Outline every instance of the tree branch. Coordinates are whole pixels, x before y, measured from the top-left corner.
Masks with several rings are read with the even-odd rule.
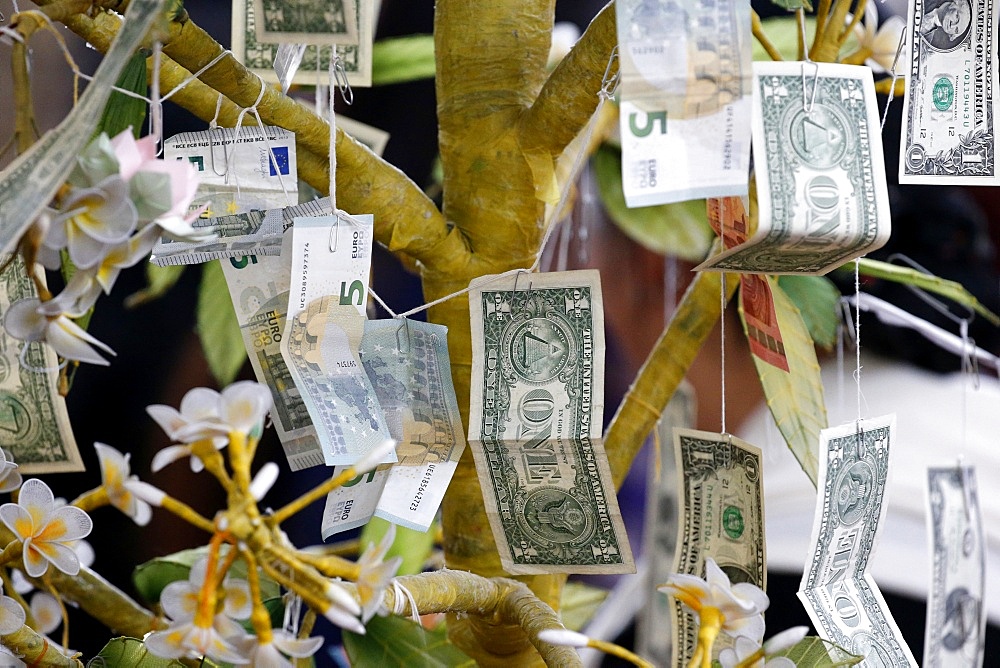
[[[721,273],[703,271],[697,274],[665,330],[651,352],[613,419],[605,438],[605,446],[616,488],[621,486],[636,455],[694,360],[704,341],[720,317],[721,309],[720,301]],[[739,282],[739,274],[726,273],[726,299],[730,299]]]
[[[585,125],[595,110],[610,56],[617,43],[615,8],[613,3],[608,3],[593,20],[576,45],[551,74],[536,99],[521,120],[520,134],[522,146],[526,152],[545,150],[553,157],[560,154]]]

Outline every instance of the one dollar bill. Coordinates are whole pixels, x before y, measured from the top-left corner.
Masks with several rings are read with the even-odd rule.
[[[32,474],[83,471],[84,467],[71,427],[65,401],[58,391],[59,372],[57,355],[51,347],[43,342],[27,343],[13,338],[0,326],[0,445],[11,454],[23,473]],[[6,313],[11,304],[22,299],[37,298],[37,291],[20,257],[15,257],[0,276],[0,314]],[[0,262],[7,261],[10,256],[0,256]]]
[[[1000,185],[995,156],[996,142],[995,96],[998,90],[997,11],[992,0],[909,0],[907,88],[901,130],[899,172],[899,183],[974,185]]]
[[[487,512],[505,571],[511,573],[634,573],[634,564],[601,439],[603,411],[604,354],[603,305],[598,272],[576,271],[503,277],[492,276],[474,280],[470,292],[473,364],[469,434]]]
[[[977,668],[983,665],[986,617],[985,612],[985,546],[978,492],[974,467],[960,466],[928,468],[927,488],[928,524],[932,562],[923,661],[928,668]]]
[[[680,520],[677,527],[677,545],[672,572],[705,577],[705,559],[712,558],[727,575],[732,583],[748,582],[762,589],[766,589],[766,565],[761,451],[754,446],[730,435],[683,429],[673,429],[674,450],[680,494]],[[671,612],[671,627],[673,631],[674,666],[689,665],[698,642],[699,618],[675,600]],[[725,639],[720,637],[715,654],[725,646]]]
[[[777,274],[824,274],[846,262],[881,247],[889,239],[890,217],[879,121],[871,70],[867,67],[824,63],[754,62],[753,140],[759,226],[746,242],[710,258],[697,269]]]
[[[860,665],[866,668],[911,666],[917,665],[867,568],[887,507],[885,502],[890,446],[895,434],[895,414],[822,430],[820,434],[820,465],[817,503],[812,538],[812,556],[803,575],[798,595],[819,635],[849,652],[864,657]]]
[[[750,6],[743,2],[704,0],[683,0],[673,3],[651,3],[640,0],[620,0],[616,3],[621,79],[620,126],[622,153],[622,184],[627,205],[633,208],[714,196],[747,194],[751,122],[750,90],[751,44]]]

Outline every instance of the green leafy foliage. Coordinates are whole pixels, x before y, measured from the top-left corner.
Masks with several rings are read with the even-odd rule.
[[[841,296],[840,292],[830,280],[821,276],[793,275],[778,276],[778,284],[799,311],[811,337],[816,344],[826,349],[832,348],[836,341],[838,318],[837,305]]]
[[[818,637],[808,636],[795,645],[774,655],[788,658],[798,666],[808,666],[816,668],[834,668],[855,665],[862,661],[863,657],[851,654],[839,646]]]
[[[145,304],[161,297],[175,285],[184,272],[186,265],[169,265],[161,267],[149,262],[146,266],[147,287],[130,295],[124,301],[126,308],[134,308]]]
[[[773,296],[775,311],[789,368],[788,373],[756,357],[752,356],[770,410],[787,444],[815,486],[818,475],[817,450],[820,430],[828,426],[820,369],[813,342],[803,318],[798,309],[775,280],[768,277]],[[746,333],[747,327],[742,304],[738,310]]]
[[[774,5],[787,10],[792,11],[800,9],[804,9],[811,12],[813,8],[809,0],[771,0]]]
[[[444,623],[433,630],[428,630],[410,620],[393,616],[384,617],[375,616],[367,623],[365,636],[344,631],[343,642],[351,664],[356,668],[472,668],[477,664],[448,640]]]
[[[564,587],[559,610],[563,624],[568,630],[580,631],[593,617],[597,610],[607,597],[609,592],[604,589],[575,581],[568,581]]]
[[[1000,317],[990,311],[973,295],[958,282],[941,278],[931,274],[926,274],[912,268],[874,260],[862,258],[859,263],[859,273],[866,276],[902,283],[934,293],[970,308],[996,326],[1000,326]],[[853,263],[842,268],[841,271],[849,270],[853,267]]]
[[[247,359],[238,322],[228,291],[221,265],[216,260],[204,264],[196,312],[196,326],[210,370],[220,385],[227,385],[233,381]]]
[[[374,44],[372,62],[372,85],[382,85],[407,82],[435,77],[434,41],[432,35],[412,35],[381,40]]]
[[[207,546],[182,551],[169,555],[156,558],[138,566],[133,573],[133,582],[139,594],[149,603],[155,603],[159,601],[162,590],[171,582],[187,579],[193,564],[208,554]],[[261,593],[266,605],[271,599],[280,599],[280,589],[276,582],[261,575]],[[245,579],[247,575],[247,567],[244,561],[237,559],[230,568],[228,572],[231,578]],[[229,548],[223,545],[220,553],[224,555]]]
[[[394,541],[386,555],[385,560],[398,556],[403,560],[397,575],[405,575],[423,572],[423,567],[432,551],[437,527],[433,524],[427,532],[421,532],[401,526],[397,526]],[[377,544],[389,529],[391,525],[388,521],[374,516],[363,528],[360,538],[361,551],[370,544]]]
[[[705,259],[714,237],[708,222],[705,201],[698,200],[646,207],[628,208],[625,202],[621,178],[621,154],[619,149],[603,144],[594,154],[593,164],[602,202],[611,218],[630,238],[657,253],[674,255],[695,262]]]
[[[103,114],[95,131],[95,136],[103,132],[112,137],[131,127],[134,135],[138,139],[146,113],[146,104],[144,100],[115,91],[111,93]],[[146,57],[140,49],[126,64],[117,83],[117,87],[145,96],[147,86]]]
[[[147,668],[182,668],[186,665],[179,660],[162,658],[148,652],[142,640],[135,638],[121,636],[111,639],[96,657],[88,665],[95,666]],[[208,666],[213,665],[206,662],[202,665]]]
[[[777,49],[786,60],[795,60],[798,52],[798,45],[801,33],[794,15],[783,17],[778,17],[762,20],[762,30],[767,38]],[[756,61],[771,61],[770,57],[756,39],[752,41],[752,58]],[[806,17],[806,29],[807,43],[811,43],[815,30],[815,19],[811,17]]]

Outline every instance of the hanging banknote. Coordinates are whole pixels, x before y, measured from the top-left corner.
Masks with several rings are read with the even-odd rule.
[[[992,0],[910,0],[908,30],[908,67],[904,112],[901,126],[899,183],[973,185],[1000,185],[995,156],[996,144],[995,95],[998,89],[997,10]]]
[[[371,12],[372,4],[361,0],[254,0],[255,32],[258,40],[262,42],[322,44],[358,44],[360,40],[359,20],[364,12]]]
[[[343,0],[352,5],[352,10],[357,17],[357,43],[320,44],[311,41],[305,50],[296,74],[291,78],[291,84],[310,85],[325,84],[328,80],[327,72],[332,48],[344,65],[349,85],[365,87],[371,85],[371,73],[374,25],[376,12],[375,4],[369,0]],[[269,82],[278,83],[278,78],[273,67],[280,43],[269,39],[259,39],[257,35],[257,22],[254,4],[255,0],[235,0],[232,4],[231,41],[233,54],[243,65]],[[317,0],[307,0],[304,4],[309,6],[308,11],[313,11],[313,6],[319,7],[326,6],[329,2]]]
[[[741,274],[741,284],[740,297],[743,316],[746,324],[747,338],[753,355],[773,366],[787,372],[789,368],[775,308],[772,288],[767,277],[755,274]],[[711,198],[707,200],[707,212],[710,225],[723,242],[723,248],[732,248],[748,240],[749,221],[743,199],[739,197]]]
[[[83,471],[84,467],[71,427],[65,400],[58,392],[59,372],[57,355],[51,347],[43,342],[25,343],[13,338],[0,325],[0,445],[11,456],[24,474],[38,474]],[[10,305],[19,300],[37,298],[37,291],[20,257],[15,257],[0,275],[0,314],[6,313]],[[0,263],[6,263],[11,257],[0,255]]]
[[[387,426],[371,385],[358,357],[365,321],[373,232],[372,216],[354,216],[338,211],[336,215],[298,218],[294,220],[292,262],[287,319],[280,345],[281,352],[292,378],[302,397],[317,433],[326,465],[352,465],[377,445],[390,438]]]
[[[248,356],[258,381],[267,385],[272,392],[273,404],[271,416],[291,470],[295,471],[325,463],[319,441],[298,387],[294,383],[280,350],[286,324],[292,256],[292,221],[295,216],[324,215],[330,211],[330,200],[325,198],[282,210],[284,245],[279,256],[254,255],[221,259],[221,263]]]
[[[620,129],[622,153],[622,186],[628,207],[639,207],[713,196],[746,194],[748,186],[751,120],[750,88],[751,70],[751,24],[749,3],[732,0],[681,0],[677,2],[648,2],[641,0],[619,0],[616,4],[621,78]]]
[[[510,573],[634,573],[634,565],[601,437],[604,405],[604,354],[603,305],[598,272],[592,270],[503,277],[489,276],[474,280],[470,292],[473,364],[469,436],[488,515],[504,569]]]
[[[978,668],[983,665],[986,617],[985,612],[985,547],[978,492],[974,466],[951,466],[928,468],[927,498],[932,569],[928,601],[923,664],[929,668]]]
[[[822,430],[820,434],[820,464],[817,502],[811,542],[811,558],[803,575],[798,595],[819,635],[852,653],[866,658],[861,666],[916,667],[916,663],[867,568],[886,510],[885,496],[890,447],[895,434],[895,415],[890,415]]]
[[[727,575],[732,583],[747,582],[766,590],[766,568],[762,482],[761,450],[731,435],[684,429],[673,429],[673,439],[679,492],[680,518],[677,528],[677,548],[674,554],[673,572],[705,577],[705,559],[712,558]],[[673,601],[671,616],[675,666],[688,666],[698,643],[699,618],[678,601]],[[717,653],[727,646],[728,637],[720,636],[713,651]]]
[[[323,538],[352,527],[348,525],[364,516],[367,497],[359,500],[361,487],[379,487],[373,514],[394,523],[419,531],[427,531],[432,523],[453,475],[466,442],[451,375],[447,344],[447,327],[418,321],[376,320],[366,322],[360,357],[378,398],[392,438],[397,441],[397,463],[379,467],[351,485],[336,489],[328,495],[322,528]]]
[[[78,102],[57,127],[47,132],[26,151],[22,153],[0,173],[0,253],[10,252],[26,229],[54,196],[75,164],[79,154],[90,140],[99,121],[113,86],[125,66],[145,37],[154,20],[159,16],[163,0],[136,0],[131,2],[121,29]]]
[[[879,121],[871,70],[867,67],[824,63],[776,62],[754,63],[753,96],[754,113],[753,138],[758,214],[757,229],[746,242],[712,257],[696,269],[777,274],[791,273],[824,274],[846,262],[881,247],[890,235],[890,220]]]

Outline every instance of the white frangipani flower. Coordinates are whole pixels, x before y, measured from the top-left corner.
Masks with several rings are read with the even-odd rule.
[[[733,647],[723,649],[719,654],[718,658],[723,668],[794,668],[795,664],[792,660],[784,657],[776,657],[772,655],[793,646],[805,637],[809,627],[797,626],[788,629],[772,637],[762,645],[747,637],[737,637]]]
[[[854,34],[861,48],[869,50],[871,54],[864,62],[876,73],[890,71],[896,56],[906,24],[903,18],[897,15],[892,15],[879,28],[878,12],[875,0],[868,0],[861,24],[854,26]],[[849,13],[846,20],[849,22],[853,19]]]
[[[11,651],[1,644],[0,645],[0,665],[11,668],[26,668],[26,664],[17,657]]]
[[[208,560],[207,556],[200,559],[191,567],[188,580],[178,580],[167,585],[161,593],[160,603],[166,615],[177,621],[193,620],[197,612],[202,588],[205,581]],[[223,606],[222,613],[230,619],[240,620],[249,618],[252,611],[252,601],[248,584],[246,580],[231,578],[227,575],[224,579],[218,593],[219,599]],[[217,630],[226,631],[225,636],[229,636],[229,625],[224,625],[226,629],[219,629],[217,623]]]
[[[52,633],[59,627],[63,620],[62,615],[62,611],[58,601],[52,595],[45,592],[36,592],[32,597],[29,606],[31,610],[36,626],[35,630],[44,635],[48,635]]]
[[[46,572],[50,563],[61,571],[70,575],[76,575],[80,569],[80,560],[72,546],[73,541],[86,537],[92,530],[92,521],[85,511],[73,506],[56,506],[51,489],[39,479],[31,478],[22,485],[17,503],[8,503],[0,506],[0,520],[23,542],[23,560],[26,574],[32,577],[39,577]]]
[[[245,652],[250,664],[258,668],[294,668],[294,664],[285,657],[288,656],[294,658],[307,658],[313,655],[323,644],[323,638],[319,636],[300,639],[282,629],[273,629],[271,641],[263,641],[255,636],[247,636]]]
[[[118,175],[108,177],[93,187],[73,190],[62,205],[61,214],[53,218],[43,245],[52,250],[66,249],[75,266],[80,269],[87,269],[97,264],[111,246],[125,241],[136,228],[138,221],[136,208],[129,196],[129,185]]]
[[[193,621],[172,623],[166,630],[154,632],[146,636],[144,642],[147,649],[153,654],[162,658],[177,659],[187,656],[205,656],[214,661],[243,665],[248,663],[248,659],[232,643],[228,641],[212,626],[202,626]]]
[[[254,381],[239,381],[227,387],[220,393],[208,388],[194,388],[186,393],[181,402],[180,411],[165,405],[150,405],[146,412],[161,426],[171,439],[189,445],[209,438],[219,450],[226,445],[230,434],[234,432],[258,437],[265,417],[272,404],[271,392],[266,386]],[[175,445],[163,449],[155,455],[151,467],[154,472],[172,462],[192,454],[192,447],[188,445]],[[194,456],[191,460],[192,470],[199,471],[204,465]]]
[[[22,477],[12,456],[6,449],[0,448],[0,493],[12,492],[20,487],[22,483]]]
[[[12,598],[2,594],[2,585],[0,585],[0,635],[6,635],[14,632],[21,628],[25,623],[26,615],[24,609]]]
[[[151,520],[152,510],[150,505],[132,493],[126,483],[132,481],[137,481],[138,477],[130,474],[130,454],[123,454],[110,446],[100,443],[95,443],[95,449],[98,455],[102,478],[102,485],[111,504],[132,519],[138,526],[145,526]]]
[[[769,600],[761,588],[749,583],[731,584],[729,579],[713,559],[709,558],[705,562],[706,578],[683,574],[672,574],[666,583],[658,587],[659,591],[673,596],[704,618],[703,611],[710,608],[720,615],[721,631],[733,637],[745,636],[757,641],[763,637],[764,627],[763,612],[768,608]]]
[[[383,594],[398,570],[402,562],[402,557],[395,557],[387,561],[383,560],[395,538],[395,524],[390,524],[388,529],[378,544],[369,544],[356,563],[360,566],[360,573],[357,582],[357,591],[361,602],[362,614],[361,618],[365,622],[371,619],[378,610],[382,602]]]
[[[82,313],[68,313],[63,310],[63,305],[57,298],[43,303],[36,297],[15,302],[8,308],[4,318],[4,326],[7,333],[14,338],[28,342],[45,341],[61,356],[67,359],[107,366],[108,362],[93,348],[96,347],[108,354],[115,355],[114,351],[74,323],[71,317],[78,317]]]

